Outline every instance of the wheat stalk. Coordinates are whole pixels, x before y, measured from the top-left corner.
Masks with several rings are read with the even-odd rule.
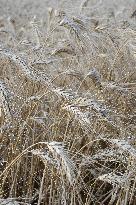
[[[80,39],[81,39],[81,29],[79,25],[77,24],[79,23],[74,22],[71,18],[70,20],[67,16],[63,16],[65,17],[60,21],[59,26],[62,26],[67,28],[71,31],[73,31],[77,38]]]
[[[41,46],[41,34],[39,30],[39,25],[38,27],[39,23],[36,18],[36,16],[34,16],[32,21],[30,23],[31,27],[32,25],[33,32],[35,39],[36,43],[36,47],[38,50]]]
[[[105,88],[105,90],[114,92],[118,93],[122,95],[126,95],[126,97],[129,93],[130,95],[129,89],[121,86],[117,84],[114,82],[102,82],[102,86],[104,90]]]
[[[90,0],[83,0],[80,5],[80,12],[82,12],[83,8],[87,7],[87,5],[89,1]]]
[[[0,199],[0,204],[3,205],[30,205],[28,203],[17,201],[16,199],[12,198],[8,198],[6,199]]]
[[[136,158],[136,149],[134,147],[130,145],[128,141],[121,139],[109,139],[109,143],[110,141],[114,146],[118,146],[117,147],[125,152],[129,153],[132,157]]]
[[[48,151],[32,150],[32,153],[40,157],[44,163],[48,161],[54,165],[59,168],[61,165],[62,169],[63,170],[64,170],[71,185],[75,181],[76,177],[76,170],[74,162],[70,159],[68,153],[64,147],[62,143],[52,141],[54,142],[45,143],[47,146],[48,147]],[[51,151],[53,158],[49,156]]]
[[[2,106],[4,111],[5,117],[5,119],[7,123],[10,122],[12,122],[13,116],[12,110],[11,106],[12,108],[11,101],[11,96],[12,96],[10,91],[9,91],[7,87],[3,81],[0,81],[0,106],[2,110]]]
[[[116,185],[122,187],[125,183],[127,179],[127,175],[125,173],[124,175],[122,174],[118,175],[114,173],[110,172],[112,173],[105,174],[98,177],[98,179],[111,184],[114,186]]]
[[[89,77],[91,79],[95,86],[101,89],[102,87],[101,81],[101,77],[100,74],[96,68],[93,68],[88,71],[90,72],[88,72],[86,77]]]
[[[49,151],[51,151],[55,158],[60,160],[60,162],[62,166],[62,167],[65,171],[70,183],[73,184],[74,180],[75,182],[76,176],[76,171],[74,162],[70,159],[66,150],[65,150],[63,145],[61,144],[63,143],[55,142],[49,142],[51,143],[47,143],[49,144],[47,145],[49,149]]]
[[[94,160],[104,160],[102,161],[107,160],[109,162],[115,162],[119,161],[121,163],[126,163],[129,159],[128,157],[123,155],[123,151],[122,150],[118,150],[111,148],[108,148],[101,150],[96,153],[96,154],[91,157],[90,156],[90,161],[91,159]]]
[[[77,107],[73,105],[67,105],[62,108],[65,109],[74,114],[76,120],[78,120],[81,124],[82,126],[82,124],[90,126],[88,125],[90,125],[90,121],[87,114],[82,112],[83,111],[79,111],[81,110]]]
[[[22,75],[28,76],[27,77],[35,82],[40,82],[46,84],[48,84],[48,80],[50,80],[44,75],[46,74],[35,72],[37,71],[33,71],[33,69],[27,65],[27,64],[22,58],[18,56],[8,49],[0,48],[0,53],[5,56],[9,58],[11,60],[12,60],[22,73]]]
[[[35,204],[87,205],[91,204],[126,205],[135,204],[136,175],[136,171],[135,123],[135,62],[136,58],[135,33],[135,10],[133,10],[134,0],[128,0],[115,2],[104,0],[91,1],[86,0],[66,2],[67,8],[65,8],[65,2],[59,1],[60,10],[53,8],[45,8],[43,1],[37,2],[33,0],[33,7],[31,12],[29,2],[25,5],[27,13],[23,19],[20,12],[23,4],[17,3],[17,13],[13,12],[13,17],[7,19],[4,13],[5,0],[1,5],[0,30],[0,40],[5,45],[0,47],[0,72],[1,76],[0,85],[0,113],[2,121],[0,140],[1,159],[0,164],[0,177],[2,181],[0,188],[0,204]],[[35,17],[30,16],[29,12],[39,16],[40,20]],[[64,141],[70,149],[66,149],[63,143]],[[6,4],[10,9],[10,1]],[[21,118],[16,117],[20,112]],[[14,10],[14,3],[10,13]],[[21,56],[26,55],[26,60]]]
[[[59,47],[55,49],[54,49],[51,54],[52,55],[58,55],[62,53],[71,55],[75,55],[74,49],[73,51],[70,47]]]

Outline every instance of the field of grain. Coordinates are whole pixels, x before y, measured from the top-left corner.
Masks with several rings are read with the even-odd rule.
[[[0,138],[0,205],[136,205],[136,0],[130,0],[24,0],[0,0],[0,125],[1,129]]]

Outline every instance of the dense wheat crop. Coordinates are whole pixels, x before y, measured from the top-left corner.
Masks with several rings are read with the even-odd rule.
[[[127,205],[136,205],[136,0],[130,0],[57,0],[47,1],[25,0],[0,0],[0,125],[1,129],[0,138],[0,205]]]

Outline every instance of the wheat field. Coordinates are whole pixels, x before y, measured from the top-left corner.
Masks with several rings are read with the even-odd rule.
[[[136,205],[136,0],[130,0],[42,0],[0,0],[0,125],[1,129],[0,138],[0,205]]]

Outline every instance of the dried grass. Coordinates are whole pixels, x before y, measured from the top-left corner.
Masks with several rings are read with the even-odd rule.
[[[48,8],[45,17],[37,8],[33,14],[25,18],[19,14],[7,18],[1,14],[0,21],[0,119],[1,124],[0,145],[0,204],[50,205],[136,205],[136,155],[135,118],[136,77],[135,70],[136,66],[135,43],[135,13],[133,0],[129,0],[115,2],[105,1],[83,1],[74,7],[77,1],[68,2],[68,6],[57,8],[53,6]],[[37,7],[34,2],[33,9]],[[67,2],[61,1],[62,5]]]

